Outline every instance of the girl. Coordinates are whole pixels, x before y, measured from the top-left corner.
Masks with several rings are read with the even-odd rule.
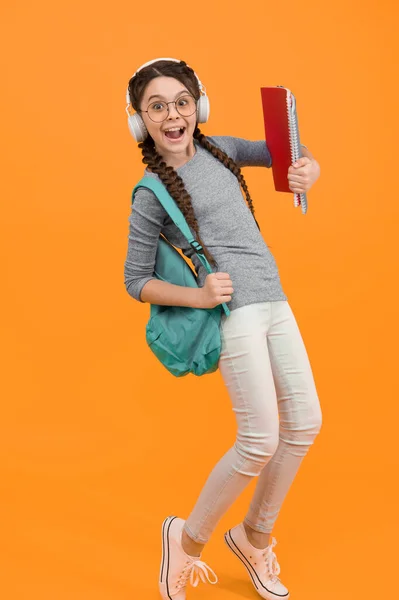
[[[246,567],[253,585],[261,597],[269,600],[288,599],[289,593],[278,577],[280,568],[273,550],[277,540],[270,536],[279,511],[303,459],[321,428],[321,410],[306,350],[294,316],[281,285],[275,261],[259,231],[250,194],[240,168],[246,166],[271,166],[271,157],[265,141],[253,141],[227,136],[205,136],[197,125],[209,117],[209,101],[196,74],[185,62],[174,59],[158,59],[142,66],[128,82],[129,126],[142,151],[145,175],[160,179],[177,203],[215,272],[208,275],[194,252],[151,191],[142,187],[137,190],[132,208],[124,275],[127,292],[138,301],[156,304],[212,308],[223,302],[229,302],[230,317],[222,316],[221,327],[222,348],[219,367],[230,396],[238,427],[236,442],[214,467],[187,520],[172,516],[165,519],[162,528],[162,554],[159,587],[163,600],[185,600],[188,579],[196,586],[200,578],[216,584],[217,576],[201,559],[203,549],[219,520],[253,478],[258,476],[254,497],[244,520],[225,534],[226,545]],[[158,280],[153,275],[158,239],[161,233],[195,263],[200,288],[186,288]],[[287,174],[292,192],[307,192],[319,176],[319,165],[308,150]]]

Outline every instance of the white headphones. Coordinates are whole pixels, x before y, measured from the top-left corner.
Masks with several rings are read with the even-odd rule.
[[[126,104],[127,102],[126,110],[128,117],[128,123],[129,129],[134,139],[138,142],[142,142],[147,137],[148,133],[147,129],[142,118],[139,113],[130,114],[129,110],[131,107],[129,94],[129,90],[127,87],[126,96]],[[197,109],[196,114],[198,123],[205,123],[209,119],[210,109],[209,98],[207,97],[205,88],[202,84],[195,72],[194,73],[197,79],[201,95],[197,102]],[[134,74],[133,77],[142,69],[147,66],[160,60],[167,60],[179,63],[182,61],[171,58],[159,58],[150,61],[141,66]]]

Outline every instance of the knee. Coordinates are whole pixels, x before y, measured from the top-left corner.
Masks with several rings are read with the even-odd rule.
[[[318,401],[313,407],[312,411],[308,416],[306,420],[303,428],[315,438],[320,432],[323,420],[321,408]]]
[[[322,412],[320,406],[320,404],[316,413],[313,417],[313,426],[316,432],[316,436],[320,431],[322,426],[323,420]]]
[[[279,442],[278,428],[275,432],[270,433],[256,432],[238,436],[235,445],[237,451],[240,456],[245,459],[244,468],[247,474],[254,475],[259,475],[262,470],[276,452]]]
[[[297,415],[295,419],[288,424],[284,419],[280,424],[280,437],[288,443],[306,446],[311,445],[320,432],[323,420],[319,402],[312,405],[312,409]]]

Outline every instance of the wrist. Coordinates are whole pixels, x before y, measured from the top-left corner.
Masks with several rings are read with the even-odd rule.
[[[200,287],[196,289],[195,288],[195,293],[194,297],[195,301],[195,305],[194,308],[204,308],[203,289],[204,288]]]

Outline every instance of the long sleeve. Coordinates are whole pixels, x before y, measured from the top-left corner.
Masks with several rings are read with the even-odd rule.
[[[153,275],[159,236],[168,215],[150,189],[140,188],[136,192],[129,219],[129,227],[127,255],[124,266],[124,281],[127,292],[135,299],[141,302],[141,290],[148,281],[155,279]]]
[[[241,138],[230,136],[207,136],[210,142],[218,146],[230,156],[236,163],[238,167],[255,166],[262,166],[270,168],[272,164],[272,157],[265,141],[266,140],[253,141]]]

